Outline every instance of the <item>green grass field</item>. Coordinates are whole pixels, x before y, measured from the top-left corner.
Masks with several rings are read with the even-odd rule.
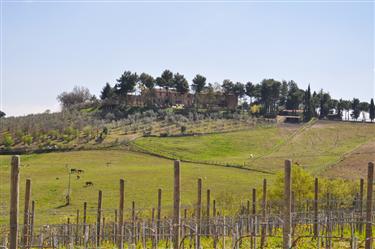
[[[276,147],[282,143],[289,137],[296,128],[259,127],[252,129],[227,133],[213,134],[202,136],[174,137],[158,138],[160,137],[143,137],[136,140],[135,144],[144,149],[154,153],[182,160],[203,161],[217,161],[221,162],[242,164],[247,161],[252,157],[257,158],[270,152]]]
[[[204,193],[207,188],[211,189],[213,199],[217,200],[219,210],[223,207],[227,212],[238,208],[241,202],[250,198],[250,188],[259,186],[263,178],[267,178],[272,183],[275,174],[267,174],[246,170],[246,166],[276,172],[282,169],[284,160],[289,158],[306,168],[312,173],[324,175],[325,170],[359,146],[375,139],[375,125],[319,121],[311,126],[291,125],[282,125],[275,127],[261,127],[235,132],[185,137],[148,137],[135,140],[136,145],[161,155],[187,160],[200,161],[216,161],[241,164],[246,163],[245,169],[227,167],[195,163],[182,163],[182,205],[190,208],[196,201],[196,182],[199,177],[203,178]],[[149,155],[121,149],[97,150],[25,155],[21,157],[21,210],[22,212],[25,178],[32,178],[32,198],[36,203],[36,219],[39,224],[60,221],[70,215],[74,215],[76,209],[82,209],[84,200],[88,202],[90,216],[95,217],[98,190],[102,190],[104,199],[103,207],[106,216],[113,216],[118,204],[119,178],[125,179],[125,190],[126,208],[130,208],[132,200],[136,202],[137,209],[144,215],[150,215],[151,208],[156,206],[158,188],[163,188],[163,211],[166,216],[171,212],[173,165],[173,161]],[[6,215],[0,215],[0,223],[4,224],[8,218],[9,186],[10,156],[0,156],[0,211]],[[71,193],[72,199],[71,205],[64,207],[68,184],[68,168],[77,168],[86,171],[78,179],[72,174],[71,183],[72,189]],[[95,186],[85,187],[85,181],[92,181]],[[338,173],[341,168],[335,167]],[[330,176],[334,176],[331,171]]]
[[[60,221],[70,215],[74,215],[77,208],[82,209],[84,200],[88,202],[89,213],[91,217],[95,217],[98,190],[103,190],[103,204],[105,216],[114,216],[114,209],[118,208],[119,184],[119,178],[125,179],[125,192],[126,208],[130,208],[134,199],[137,209],[146,215],[150,214],[151,208],[156,206],[158,188],[163,188],[163,214],[168,215],[172,209],[173,161],[127,151],[113,150],[105,150],[103,151],[81,151],[71,152],[27,155],[21,157],[21,170],[20,203],[21,213],[23,208],[25,178],[32,178],[32,198],[36,204],[36,221],[40,224]],[[259,185],[264,177],[270,177],[269,175],[231,168],[187,163],[181,163],[182,204],[186,206],[192,206],[196,201],[197,180],[200,176],[203,180],[204,193],[207,188],[211,189],[212,196],[218,201],[218,207],[230,210],[229,202],[236,203],[236,208],[240,206],[241,200],[250,199],[251,188]],[[3,203],[2,211],[8,214],[10,156],[0,156],[0,181],[1,203]],[[67,207],[61,207],[65,202],[65,196],[68,184],[68,176],[66,165],[69,167],[83,169],[85,172],[78,181],[73,175],[71,179],[72,193],[72,203]],[[92,181],[95,185],[91,187],[84,187],[85,181]],[[0,223],[7,222],[7,216],[1,215]],[[125,215],[129,215],[129,209]]]
[[[291,159],[314,173],[318,173],[337,162],[345,154],[350,152],[362,144],[375,140],[375,125],[369,124],[322,121],[318,121],[310,126],[305,127],[282,126],[265,128],[259,127],[251,130],[211,135],[195,137],[176,137],[166,138],[144,137],[137,139],[134,143],[138,146],[153,153],[183,160],[202,161],[217,161],[225,163],[229,163],[246,164],[247,167],[271,171],[276,171],[282,168],[284,159]],[[249,157],[252,153],[253,158]]]

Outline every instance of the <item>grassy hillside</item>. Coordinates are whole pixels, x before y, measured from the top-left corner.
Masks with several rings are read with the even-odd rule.
[[[281,144],[299,127],[297,126],[279,128],[281,127],[270,126],[272,127],[259,127],[249,130],[225,133],[213,134],[202,136],[178,137],[179,138],[171,137],[164,138],[150,137],[143,137],[138,139],[134,142],[136,146],[154,153],[178,159],[185,160],[208,162],[218,162],[242,164],[268,153]]]
[[[154,153],[180,159],[198,161],[220,161],[222,162],[244,164],[248,167],[272,171],[277,170],[281,168],[285,159],[292,159],[312,172],[317,173],[336,163],[345,155],[364,143],[375,140],[375,125],[371,124],[337,122],[323,121],[319,121],[302,127],[303,126],[296,126],[261,127],[251,130],[237,132],[194,137],[164,138],[138,138],[134,143],[144,149]]]
[[[36,203],[36,215],[38,224],[58,221],[62,217],[66,217],[70,214],[74,214],[77,208],[82,209],[84,200],[88,202],[89,214],[91,218],[95,217],[98,190],[103,190],[103,204],[105,216],[114,216],[114,209],[118,207],[118,187],[120,178],[125,178],[125,192],[126,208],[130,208],[132,200],[136,201],[136,205],[144,214],[149,214],[151,207],[156,207],[158,187],[163,189],[163,214],[169,214],[172,208],[173,165],[172,161],[132,152],[116,150],[105,151],[84,151],[27,155],[21,157],[21,166],[20,207],[22,212],[23,205],[25,178],[32,178],[32,198]],[[213,196],[218,202],[218,209],[231,207],[223,205],[231,201],[238,207],[242,199],[250,199],[250,188],[260,184],[263,178],[271,176],[259,173],[231,168],[187,163],[181,163],[182,205],[191,207],[196,200],[196,181],[200,176],[203,180],[204,194],[206,189],[210,188]],[[0,204],[1,212],[0,223],[7,222],[9,194],[9,186],[10,156],[0,156],[0,189],[1,195]],[[74,175],[71,179],[72,193],[72,204],[67,207],[62,207],[65,202],[65,196],[68,184],[68,175],[66,165],[71,168],[76,168],[85,170],[78,181]],[[92,181],[94,186],[85,188],[85,181]],[[129,215],[128,209],[125,215]]]

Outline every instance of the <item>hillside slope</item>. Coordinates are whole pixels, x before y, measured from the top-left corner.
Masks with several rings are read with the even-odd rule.
[[[162,138],[140,138],[135,141],[136,145],[157,154],[185,160],[204,161],[220,161],[226,163],[235,163],[244,165],[250,168],[271,171],[276,171],[282,168],[284,159],[291,159],[307,169],[311,172],[318,173],[338,162],[345,154],[350,152],[362,144],[375,140],[375,125],[371,124],[324,121],[318,121],[308,126],[287,126],[283,125],[271,128],[267,127],[259,127],[252,130],[237,132],[196,137]]]

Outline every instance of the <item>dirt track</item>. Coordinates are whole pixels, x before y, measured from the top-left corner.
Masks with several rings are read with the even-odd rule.
[[[366,178],[367,176],[367,166],[369,161],[375,162],[375,140],[365,144],[361,146],[355,150],[351,153],[345,156],[340,162],[333,166],[325,172],[323,174],[327,176],[341,177],[349,179],[358,179],[359,177]]]

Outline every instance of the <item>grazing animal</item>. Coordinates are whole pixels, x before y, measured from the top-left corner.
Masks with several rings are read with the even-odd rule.
[[[89,181],[87,181],[86,183],[85,181],[85,186],[93,186],[94,185],[93,182]]]
[[[76,177],[78,181],[80,178],[80,176],[78,175]]]
[[[75,171],[79,174],[82,173],[84,173],[84,170],[79,169]]]
[[[56,180],[59,180],[59,177],[56,177]]]
[[[76,173],[77,171],[77,170],[73,168],[71,169],[70,170],[71,173]]]
[[[250,158],[253,158],[255,156],[252,154],[250,154]]]

